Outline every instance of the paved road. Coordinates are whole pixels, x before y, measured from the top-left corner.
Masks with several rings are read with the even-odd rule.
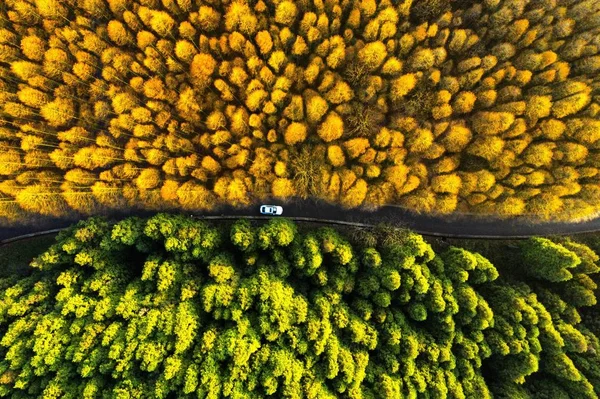
[[[514,218],[505,220],[470,216],[437,216],[419,215],[399,207],[387,206],[374,211],[362,210],[348,210],[316,200],[294,200],[292,204],[279,201],[268,202],[284,206],[284,216],[299,220],[320,221],[330,221],[340,224],[353,224],[376,225],[380,223],[386,223],[410,229],[424,235],[463,238],[481,238],[485,239],[508,238],[520,238],[544,235],[564,235],[600,231],[600,218],[581,223],[533,223],[525,219]],[[36,217],[34,223],[16,227],[0,227],[0,240],[40,231],[66,227],[78,220],[74,218],[50,218]],[[246,208],[223,207],[217,211],[204,213],[194,213],[196,217],[237,216],[242,217],[259,216],[258,206]],[[143,216],[150,216],[156,212],[140,211],[116,212],[104,215],[112,219],[119,219],[130,215]]]

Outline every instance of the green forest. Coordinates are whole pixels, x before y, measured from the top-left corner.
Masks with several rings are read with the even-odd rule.
[[[462,213],[580,221],[600,212],[600,0],[160,0],[4,0],[0,2],[0,221],[15,224],[37,216],[94,215],[101,210],[128,209],[206,211],[223,205],[248,206],[265,199],[317,198],[348,208],[392,205],[434,214]]]
[[[245,220],[215,225],[185,216],[162,213],[147,219],[133,217],[114,223],[95,216],[59,233],[55,243],[31,262],[27,276],[0,279],[0,396],[11,398],[232,398],[389,399],[405,398],[592,399],[600,394],[600,317],[596,298],[599,267],[600,235],[572,238],[534,238],[519,241],[457,245],[427,240],[418,234],[387,228],[337,231],[329,227],[310,227],[279,218],[257,225]]]

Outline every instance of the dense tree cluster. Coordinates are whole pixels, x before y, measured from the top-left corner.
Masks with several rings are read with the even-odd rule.
[[[100,207],[119,208],[135,205],[151,209],[164,207],[203,210],[225,203],[242,206],[263,198],[317,197],[349,207],[395,204],[426,212],[448,213],[456,211],[571,219],[595,214],[599,209],[600,128],[598,92],[600,65],[600,2],[596,0],[488,0],[484,1],[406,0],[231,0],[3,0],[0,9],[0,217],[17,218],[23,212],[57,215],[72,209],[89,215]]]
[[[491,398],[597,398],[600,391],[600,346],[595,326],[580,315],[582,308],[596,308],[595,285],[599,257],[587,246],[570,240],[531,239],[500,253],[514,263],[495,266],[481,254],[452,246],[436,252],[421,236],[412,233],[390,234],[363,232],[361,238],[351,240],[331,228],[301,231],[292,222],[280,218],[259,226],[242,219],[228,226],[214,226],[183,216],[160,214],[148,219],[130,218],[112,225],[99,217],[84,221],[60,234],[56,243],[32,262],[29,277],[0,280],[0,396],[14,398],[238,398]]]

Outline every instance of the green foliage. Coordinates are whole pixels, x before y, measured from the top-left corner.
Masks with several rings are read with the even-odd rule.
[[[526,269],[527,273],[535,277],[553,282],[557,282],[570,280],[573,276],[569,270],[578,266],[581,262],[578,256],[561,245],[556,244],[548,239],[542,238],[533,238],[524,242],[523,247],[523,256],[526,263],[531,266]]]
[[[600,379],[600,347],[594,294],[598,257],[590,247],[572,240],[533,239],[511,249],[513,265],[493,264],[481,254],[453,246],[437,253],[421,236],[409,232],[386,234],[384,226],[367,241],[350,243],[342,233],[327,227],[301,233],[291,221],[279,218],[258,226],[243,219],[219,228],[181,215],[159,214],[149,219],[129,218],[112,225],[100,218],[92,218],[62,232],[52,246],[32,262],[29,276],[0,280],[0,397],[64,397],[80,398],[167,397],[207,397],[366,398],[372,397],[501,398],[596,398]],[[507,259],[505,251],[490,252],[497,259]],[[534,277],[527,284],[519,280],[523,272]],[[547,263],[549,268],[543,273],[533,270]],[[555,272],[568,269],[572,277]]]
[[[256,245],[256,240],[255,233],[249,221],[245,219],[240,219],[234,223],[231,229],[231,234],[230,238],[232,243],[242,251],[247,252],[252,250]]]

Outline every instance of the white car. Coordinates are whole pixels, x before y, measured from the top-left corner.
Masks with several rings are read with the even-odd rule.
[[[264,215],[282,215],[284,209],[280,206],[274,205],[262,205],[260,208],[260,213]]]

